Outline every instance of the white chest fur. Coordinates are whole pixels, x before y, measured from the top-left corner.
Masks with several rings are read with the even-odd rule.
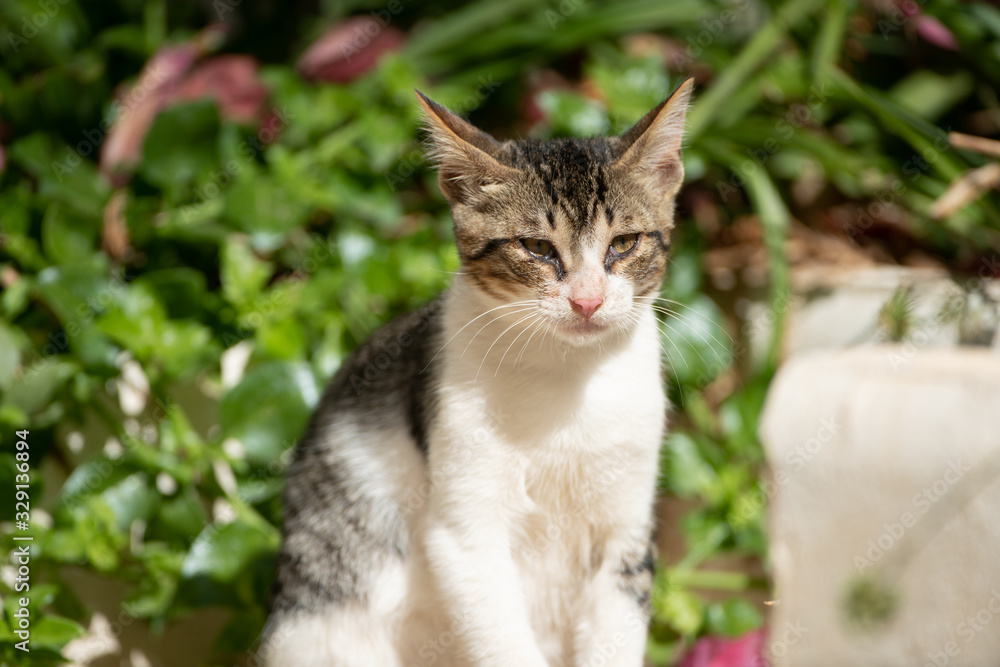
[[[516,316],[484,326],[474,324],[452,339],[442,353],[441,398],[431,438],[430,475],[436,479],[432,521],[447,522],[456,533],[466,532],[486,546],[477,555],[489,561],[480,570],[485,577],[511,569],[524,595],[523,604],[540,647],[548,656],[563,655],[573,640],[565,635],[570,610],[580,607],[580,583],[593,579],[599,569],[618,570],[623,558],[648,540],[660,445],[666,420],[666,403],[660,373],[658,331],[653,311],[641,312],[630,334],[594,347],[576,348],[537,335],[521,351],[516,329],[507,330]],[[444,330],[457,331],[482,312],[466,306],[459,295],[447,303]],[[499,560],[509,558],[513,569]]]

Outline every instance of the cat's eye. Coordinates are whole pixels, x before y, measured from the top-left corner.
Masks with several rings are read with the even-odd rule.
[[[634,248],[638,239],[638,234],[627,234],[625,235],[621,235],[614,238],[611,245],[611,251],[616,255],[625,254]]]
[[[526,250],[531,254],[539,258],[548,259],[554,257],[554,249],[551,243],[543,239],[521,239],[521,243]]]

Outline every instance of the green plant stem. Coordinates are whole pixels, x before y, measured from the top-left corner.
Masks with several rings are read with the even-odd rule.
[[[701,562],[716,551],[720,545],[730,533],[729,528],[725,525],[717,525],[710,531],[700,543],[693,545],[685,556],[671,571],[671,576],[686,575],[694,571]]]
[[[949,181],[959,177],[963,168],[948,154],[952,150],[945,140],[943,149],[936,148],[931,138],[937,133],[944,140],[945,132],[897,105],[875,91],[863,86],[839,68],[834,68],[829,71],[830,78],[842,91],[859,104],[873,113],[886,128],[906,141],[923,156],[926,160],[944,179]]]
[[[669,570],[668,575],[671,581],[684,588],[694,588],[710,590],[731,591],[736,592],[745,590],[751,587],[752,579],[748,574],[740,572],[714,571],[707,570],[685,571]]]
[[[814,80],[821,81],[829,77],[831,70],[837,66],[843,45],[849,11],[854,8],[855,3],[848,0],[834,0],[827,4],[825,15],[820,27],[820,33],[813,46],[810,63],[810,73]]]
[[[740,169],[746,160],[740,153],[720,142],[712,142],[708,150],[720,161],[729,165],[733,172],[743,174],[744,187],[763,228],[765,246],[768,256],[770,277],[768,297],[773,318],[771,337],[765,359],[764,372],[767,377],[776,370],[779,362],[787,311],[791,296],[791,282],[784,246],[791,220],[791,215],[768,172],[762,167],[757,165],[751,170]]]
[[[692,142],[707,128],[709,123],[751,73],[777,50],[787,32],[809,14],[822,4],[819,0],[788,0],[759,31],[718,77],[708,91],[700,97],[688,115],[688,141]]]
[[[770,373],[776,370],[779,362],[785,323],[791,291],[790,275],[784,247],[791,219],[791,215],[768,173],[762,169],[757,169],[746,175],[746,191],[758,215],[764,231],[764,242],[768,254],[770,275],[769,296],[771,311],[773,317],[771,337],[765,362],[765,372]]]

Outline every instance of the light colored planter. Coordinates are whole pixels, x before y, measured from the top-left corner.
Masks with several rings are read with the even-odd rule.
[[[792,357],[782,368],[771,387],[761,424],[761,434],[772,475],[768,484],[770,549],[778,603],[772,610],[768,655],[772,667],[807,665],[811,667],[992,666],[1000,661],[1000,356],[980,347],[952,349],[873,346]]]

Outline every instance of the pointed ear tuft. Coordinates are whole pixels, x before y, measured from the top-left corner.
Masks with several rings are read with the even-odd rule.
[[[651,111],[621,137],[622,144],[626,147],[623,154],[616,162],[615,167],[633,172],[649,184],[652,193],[661,200],[672,198],[680,188],[684,175],[681,153],[685,117],[693,86],[693,79],[688,79],[675,90],[670,97]]]
[[[429,136],[429,155],[437,163],[439,172],[439,184],[443,194],[452,203],[474,204],[485,197],[499,185],[518,173],[516,169],[501,164],[495,157],[501,147],[501,143],[442,106],[433,101],[417,89],[416,93],[425,113],[425,121]]]

